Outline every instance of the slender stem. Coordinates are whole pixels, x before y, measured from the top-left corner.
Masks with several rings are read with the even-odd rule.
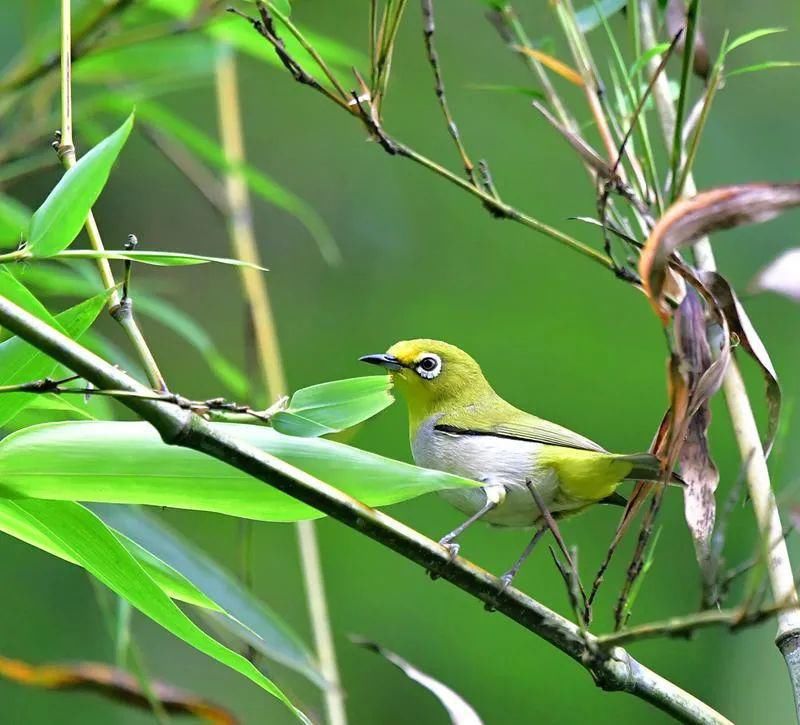
[[[361,119],[378,141],[380,146],[388,153],[409,159],[442,177],[480,199],[486,208],[499,218],[511,219],[570,247],[608,269],[614,269],[614,264],[605,254],[522,212],[499,199],[491,192],[476,186],[427,157],[387,136],[366,108],[356,99],[347,104],[334,97],[308,75],[296,61],[288,55],[279,38],[274,37],[264,23],[245,16],[257,33],[262,35],[273,47],[281,60],[297,81],[310,86],[335,102],[352,115],[354,104],[361,113]],[[269,19],[269,11],[261,4],[262,13]]]
[[[452,114],[447,100],[441,66],[434,41],[435,23],[433,0],[422,0],[421,4],[423,20],[423,34],[429,63],[433,72],[435,84],[435,92],[446,123],[447,129],[452,138],[458,152],[461,158],[467,179],[474,185],[476,185],[474,166],[467,152]]]
[[[770,583],[775,601],[798,603],[793,572],[785,540],[781,537],[783,528],[771,485],[770,477],[755,418],[736,359],[732,359],[724,378],[723,389],[742,460],[745,464],[748,488],[762,542],[769,548],[769,542],[776,542],[766,558]],[[793,687],[798,718],[800,721],[800,609],[794,608],[781,611],[778,615],[778,631],[776,642],[786,661]],[[672,138],[675,130],[675,112],[666,77],[661,75],[655,84],[654,95],[662,126],[663,135],[667,141]],[[655,43],[652,0],[647,0],[640,5],[641,33],[645,47],[653,47]],[[711,245],[706,236],[695,242],[694,251],[697,266],[703,270],[716,270],[716,263]],[[686,193],[690,195],[696,193],[696,187],[691,173],[687,171],[684,182]],[[652,60],[650,72],[655,70]]]
[[[597,638],[513,587],[503,588],[499,579],[461,557],[452,560],[446,548],[382,512],[367,506],[305,472],[251,445],[236,439],[192,413],[160,402],[131,397],[124,402],[136,414],[153,425],[166,444],[187,447],[218,459],[303,502],[381,544],[482,601],[558,648],[590,672],[596,684],[606,690],[626,692],[646,701],[683,722],[722,725],[731,722],[704,703],[641,664],[618,646],[607,652],[599,652]],[[146,388],[125,373],[4,297],[0,295],[0,325],[100,388],[147,392]]]
[[[103,285],[107,290],[111,290],[108,301],[108,307],[111,314],[121,326],[140,357],[152,386],[160,390],[166,390],[166,384],[153,355],[133,316],[131,299],[122,299],[116,288],[116,284],[108,258],[97,258],[97,265]],[[61,127],[60,138],[57,150],[59,158],[67,171],[77,164],[73,130],[71,35],[71,0],[61,0]],[[90,209],[86,219],[85,226],[91,247],[96,251],[104,251],[104,245],[94,215]]]
[[[225,181],[229,214],[229,231],[235,255],[240,260],[261,266],[253,226],[249,195],[245,179],[238,170],[245,161],[245,155],[235,58],[229,49],[221,48],[216,61],[216,84],[220,130],[223,148],[229,167]],[[321,672],[330,685],[324,692],[329,725],[343,725],[347,722],[326,601],[323,577],[314,522],[304,520],[296,525],[309,611]],[[274,400],[286,395],[287,385],[281,357],[278,337],[264,275],[255,269],[243,267],[241,277],[253,327],[260,369],[267,396]]]

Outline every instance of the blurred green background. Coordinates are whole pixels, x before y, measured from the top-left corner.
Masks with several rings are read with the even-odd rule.
[[[356,359],[407,337],[437,337],[473,353],[499,392],[519,406],[578,430],[615,451],[646,448],[666,405],[663,335],[644,297],[592,263],[519,225],[494,220],[468,195],[409,162],[385,155],[354,120],[276,68],[243,58],[240,78],[249,160],[316,207],[339,243],[345,260],[338,268],[325,265],[308,233],[291,216],[255,200],[257,228],[291,387],[367,373]],[[668,718],[630,696],[600,692],[578,665],[536,637],[440,580],[433,583],[419,568],[333,521],[321,520],[318,529],[341,673],[352,723],[445,723],[439,703],[389,665],[348,642],[350,632],[380,641],[465,696],[488,723],[661,722]],[[531,109],[525,97],[473,90],[471,84],[533,84],[521,63],[504,49],[478,2],[438,2],[439,47],[452,108],[472,157],[489,159],[496,183],[506,200],[596,246],[600,235],[566,217],[594,213],[594,193],[576,157]],[[0,653],[34,662],[111,658],[114,653],[84,573],[6,536],[0,540],[0,580],[5,581]],[[692,641],[653,641],[632,646],[633,655],[740,723],[790,723],[794,710],[783,662],[773,643],[774,623],[739,633],[704,631]],[[718,98],[697,163],[697,185],[796,178],[800,74],[791,68],[731,79]],[[145,248],[228,255],[229,245],[225,224],[190,184],[141,137],[132,137],[96,210],[106,244],[117,249],[131,231]],[[457,170],[459,163],[442,123],[423,49],[418,6],[411,2],[400,36],[384,115],[386,128],[401,140]],[[154,674],[229,706],[246,723],[290,723],[288,711],[254,686],[137,617],[134,630]],[[197,316],[230,359],[247,366],[247,329],[235,270],[209,266],[173,270],[135,269],[134,278],[156,282],[176,304]],[[771,464],[783,503],[796,501],[799,415],[790,413],[800,391],[800,307],[784,299],[762,295],[745,301],[781,375],[787,402],[784,432]],[[666,495],[657,557],[633,612],[634,624],[694,610],[699,600],[698,575],[677,489]],[[731,66],[798,57],[798,5],[787,0],[757,3],[710,1],[703,4],[704,31],[713,50],[727,28],[735,35],[757,27],[786,26],[789,32],[741,48]],[[254,583],[259,594],[310,641],[293,526],[258,524]],[[47,693],[0,681],[3,723],[145,723],[151,717],[90,695]],[[714,242],[722,272],[742,291],[759,268],[797,241],[797,214],[720,236]],[[201,360],[170,333],[151,322],[144,329],[171,385],[190,398],[225,394]],[[296,0],[292,14],[300,23],[359,49],[366,46],[367,2]],[[236,565],[238,521],[212,515],[164,510],[163,516],[222,562]],[[567,540],[579,545],[581,570],[588,579],[601,560],[620,512],[602,506],[562,527]],[[463,540],[462,554],[495,572],[505,571],[527,541],[528,533],[476,527]],[[362,427],[354,445],[410,461],[404,407],[397,404]],[[564,589],[544,546],[538,549],[518,579],[518,587],[565,614],[569,610]],[[390,514],[436,539],[460,521],[460,515],[434,496],[392,507]],[[0,62],[11,60],[35,28],[26,25],[27,12],[45,2],[5,0],[0,11]],[[212,134],[218,133],[211,80],[168,96],[169,107]],[[724,405],[716,401],[711,437],[724,497],[740,466]],[[517,7],[532,37],[552,36],[562,58],[567,51],[546,2],[526,2]],[[726,554],[733,563],[751,554],[755,539],[751,510],[742,506],[733,515]],[[597,605],[596,631],[605,631],[632,547],[624,544]],[[268,671],[307,712],[321,713],[320,694],[299,677],[276,666]],[[52,168],[6,191],[35,208],[59,176]],[[745,362],[750,387],[763,415],[761,380]],[[601,33],[592,37],[601,69],[608,67],[609,56]],[[565,89],[582,122],[589,118],[578,92]],[[77,125],[79,149],[94,141]],[[119,339],[112,322],[99,323]]]

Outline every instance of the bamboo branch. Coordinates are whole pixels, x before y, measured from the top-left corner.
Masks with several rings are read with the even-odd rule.
[[[111,315],[121,326],[140,358],[152,386],[160,390],[167,390],[166,384],[153,355],[134,317],[132,300],[125,295],[120,297],[109,260],[105,258],[97,258],[97,265],[103,285],[109,292],[108,308]],[[61,112],[62,116],[61,127],[56,149],[63,166],[67,170],[71,169],[77,162],[73,133],[71,33],[71,0],[61,0]],[[85,227],[92,249],[103,252],[105,248],[94,215],[90,209],[85,223]]]
[[[273,314],[264,275],[255,268],[261,266],[252,219],[252,211],[246,181],[239,169],[245,160],[245,155],[235,58],[229,48],[221,48],[216,61],[216,85],[220,130],[223,150],[230,169],[226,174],[225,183],[229,221],[229,232],[236,257],[254,266],[241,268],[241,278],[254,333],[260,371],[267,396],[271,399],[280,399],[287,394],[287,386]],[[327,605],[315,523],[311,521],[299,521],[296,525],[300,555],[310,617],[320,669],[328,684],[324,694],[329,725],[346,725],[347,720]]]
[[[360,113],[361,120],[383,149],[390,155],[409,159],[433,172],[480,199],[488,210],[496,217],[513,220],[569,247],[608,269],[614,269],[612,261],[603,253],[504,202],[490,191],[473,185],[465,179],[386,134],[372,110],[372,102],[367,100],[368,106],[364,105],[364,100],[355,92],[349,105],[340,101],[304,70],[301,65],[288,54],[280,39],[273,34],[263,21],[254,19],[235,11],[249,21],[255,30],[271,44],[279,58],[297,81],[313,88],[335,102],[353,116],[354,105]],[[258,6],[263,17],[270,18],[269,9],[259,1]]]
[[[780,542],[770,550],[766,560],[774,601],[798,603],[794,577],[785,541],[781,539],[783,528],[770,481],[770,477],[755,418],[736,359],[732,358],[724,379],[723,388],[741,457],[745,464],[748,487],[762,541],[768,546],[768,542]],[[800,721],[800,610],[795,608],[782,611],[778,614],[778,631],[776,642],[786,661],[793,687],[797,714]],[[656,81],[653,92],[665,139],[672,140],[675,132],[675,110],[666,78],[663,74]],[[653,47],[656,41],[654,32],[652,0],[647,0],[640,5],[640,28],[645,47]],[[706,236],[695,242],[694,251],[697,266],[702,270],[716,270],[716,263],[711,245]],[[697,192],[691,173],[687,172],[683,181],[686,194],[690,196]],[[650,73],[655,70],[655,61],[650,61]]]
[[[159,401],[130,397],[123,402],[136,414],[153,425],[165,443],[193,449],[227,463],[313,507],[441,577],[482,602],[492,604],[497,610],[562,651],[588,670],[597,685],[605,690],[626,692],[651,704],[683,722],[710,725],[727,725],[729,720],[698,699],[644,666],[618,646],[602,652],[596,637],[582,632],[576,625],[513,587],[503,588],[499,579],[461,557],[452,560],[447,549],[380,511],[370,508],[320,480],[251,445],[232,438],[194,414]],[[126,390],[136,393],[149,392],[144,385],[0,295],[0,324],[99,388]]]

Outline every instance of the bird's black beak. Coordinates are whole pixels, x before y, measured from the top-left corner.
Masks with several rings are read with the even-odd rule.
[[[359,358],[359,361],[384,367],[390,370],[400,370],[403,366],[397,358],[391,355],[383,354],[371,354]]]

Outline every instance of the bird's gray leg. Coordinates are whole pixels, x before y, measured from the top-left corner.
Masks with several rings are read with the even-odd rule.
[[[521,567],[530,555],[541,537],[547,531],[547,527],[540,527],[536,531],[521,555],[510,569],[500,577],[501,585],[491,598],[486,603],[484,608],[488,611],[494,611],[497,599],[510,585],[518,573]]]
[[[458,554],[460,546],[453,541],[474,523],[498,506],[504,501],[506,494],[505,488],[499,484],[492,484],[484,487],[483,490],[486,496],[486,502],[482,508],[453,530],[439,540],[439,543],[448,549],[452,561]]]
[[[518,573],[521,567],[530,555],[541,537],[547,531],[547,527],[542,527],[537,529],[532,538],[520,556],[511,568],[500,577],[502,584],[500,592],[504,591],[511,583]]]

